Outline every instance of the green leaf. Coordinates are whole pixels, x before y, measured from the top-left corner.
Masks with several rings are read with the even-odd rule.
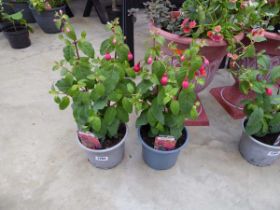
[[[111,53],[114,49],[114,45],[112,43],[111,39],[106,39],[108,40],[103,41],[100,48],[100,53],[101,55],[105,55],[107,53]]]
[[[115,119],[112,124],[108,127],[107,126],[108,133],[109,131],[109,136],[114,137],[117,135],[120,124],[120,121],[117,119]]]
[[[145,94],[148,90],[149,92],[149,90],[153,85],[153,83],[149,80],[142,80],[138,85],[137,87],[138,91],[140,94]]]
[[[18,12],[8,16],[10,17],[10,18],[16,21],[18,21],[22,19],[23,17],[23,15],[21,11]]]
[[[156,75],[159,80],[160,80],[165,71],[165,65],[161,62],[163,61],[154,61],[152,65],[152,73]]]
[[[105,92],[105,88],[103,84],[100,83],[96,85],[94,90],[92,91],[96,91],[96,92],[101,98],[103,96]]]
[[[107,106],[108,99],[107,101],[106,97],[105,99],[100,99],[97,101],[95,101],[93,107],[94,111],[97,111],[102,109]]]
[[[180,111],[180,105],[178,101],[177,100],[173,100],[172,102],[171,100],[170,106],[171,112],[176,115],[178,115]]]
[[[139,126],[146,125],[148,123],[147,114],[147,110],[144,111],[143,110],[138,118],[137,117],[136,123],[136,127],[141,127]]]
[[[104,123],[108,125],[111,125],[116,116],[117,112],[115,108],[114,107],[110,107],[106,109],[104,116]]]
[[[257,60],[258,66],[259,66],[264,69],[268,70],[270,67],[270,58],[266,55],[263,55],[259,56]]]
[[[124,97],[122,101],[123,108],[129,113],[133,112],[132,111],[132,107],[133,108],[132,104],[128,98]]]
[[[156,120],[157,120],[162,124],[164,124],[164,118],[163,111],[163,107],[158,104],[156,99],[154,99],[152,103],[151,110],[153,115]]]
[[[254,36],[253,39],[255,42],[262,42],[268,40],[264,37],[260,36]]]
[[[269,123],[270,129],[272,133],[276,133],[280,132],[280,114],[279,112],[273,116],[273,118]]]
[[[278,66],[274,67],[271,71],[271,79],[273,83],[276,83],[280,78],[280,66]]]
[[[135,90],[133,85],[130,83],[127,84],[127,89],[129,93],[134,93],[134,89]]]
[[[75,56],[75,53],[73,47],[70,45],[68,45],[63,48],[64,58],[68,61],[72,60]]]
[[[87,41],[79,41],[78,44],[79,49],[86,55],[91,58],[94,58],[95,54],[95,52],[93,47],[91,43]]]
[[[120,107],[118,107],[117,110],[117,115],[121,122],[125,123],[128,122],[129,118],[129,116],[127,112],[124,108]]]
[[[128,58],[129,48],[125,45],[120,45],[122,46],[118,46],[116,49],[116,53],[119,59],[123,61],[128,60]]]
[[[244,58],[248,57],[251,58],[255,56],[256,50],[254,45],[249,45],[246,49],[246,50],[244,54]]]
[[[262,122],[264,113],[262,109],[261,108],[257,108],[250,114],[252,115],[249,115],[247,123],[245,129],[248,135],[252,135],[257,133],[261,130],[262,126]]]
[[[66,96],[64,96],[61,100],[59,106],[60,109],[63,110],[67,108],[70,102],[69,98]]]
[[[95,116],[93,116],[90,121],[93,128],[96,132],[100,131],[101,127],[101,119],[99,117]]]

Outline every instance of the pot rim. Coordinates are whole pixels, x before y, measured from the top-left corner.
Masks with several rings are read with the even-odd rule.
[[[182,37],[176,34],[173,34],[155,26],[151,21],[149,24],[149,28],[150,30],[155,32],[164,37],[169,37],[165,39],[181,44],[190,44],[193,40],[193,38],[187,37]],[[206,43],[208,44],[204,47],[223,47],[227,46],[227,45],[226,41],[217,42],[213,41],[210,39],[203,38],[201,39],[197,39],[195,40],[207,42]],[[242,32],[233,37],[237,41],[241,41],[244,37],[244,33]]]
[[[40,13],[44,13],[53,12],[59,10],[63,8],[65,8],[66,4],[63,5],[59,7],[56,7],[49,10],[45,10],[40,12],[35,9],[32,5],[29,5],[29,8],[34,11],[35,11],[40,14]]]
[[[156,153],[163,154],[170,154],[178,152],[188,144],[189,140],[189,134],[188,130],[186,126],[184,126],[184,128],[186,132],[186,136],[187,136],[185,141],[184,144],[177,148],[173,150],[164,151],[162,150],[157,150],[153,148],[147,144],[146,143],[142,138],[141,136],[140,129],[142,126],[138,128],[137,129],[137,133],[138,137],[141,141],[145,148],[150,149],[148,150],[152,151]]]
[[[7,26],[2,29],[4,32],[4,33],[12,35],[17,35],[27,33],[25,32],[29,33],[27,28],[24,26],[20,26],[18,25],[16,26],[17,28],[20,27],[24,29],[19,31],[14,31],[10,32],[6,31],[8,29],[13,27],[13,25],[9,25]]]
[[[265,37],[269,39],[280,41],[280,34],[278,33],[266,31],[265,30],[264,35]]]
[[[242,129],[243,133],[245,133],[251,140],[259,145],[263,146],[267,148],[280,150],[280,146],[276,146],[265,144],[259,141],[252,136],[251,136],[246,133],[245,126],[244,127],[245,122],[247,119],[247,117],[246,117],[241,121],[242,125]]]
[[[128,135],[128,130],[129,130],[127,125],[125,123],[126,131],[126,132],[124,136],[120,142],[112,147],[109,148],[96,150],[88,148],[81,143],[79,138],[77,136],[77,141],[80,147],[81,147],[85,150],[91,152],[98,153],[102,153],[109,152],[113,150],[122,145],[125,141]]]

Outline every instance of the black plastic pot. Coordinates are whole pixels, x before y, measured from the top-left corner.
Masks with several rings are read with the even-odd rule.
[[[1,22],[0,20],[0,32],[2,32],[4,28],[5,28],[11,25],[11,23],[7,22]]]
[[[58,29],[54,21],[55,13],[61,10],[65,13],[65,5],[60,7],[59,7],[46,11],[39,12],[32,7],[30,7],[31,11],[38,24],[45,33],[53,34],[54,33],[59,33],[60,31],[60,29]]]
[[[29,7],[29,3],[26,1],[21,2],[11,1],[6,1],[8,5],[12,8],[14,12],[17,12],[22,11],[23,17],[28,23],[35,23],[36,21]]]
[[[32,44],[31,43],[29,36],[29,33],[26,27],[24,26],[15,26],[16,27],[16,31],[14,27],[14,26],[8,26],[3,29],[5,37],[7,38],[12,48],[16,49],[20,49],[28,47]]]

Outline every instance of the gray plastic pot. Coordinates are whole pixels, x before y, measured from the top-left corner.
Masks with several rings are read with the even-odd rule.
[[[142,143],[142,154],[143,158],[147,165],[156,170],[165,170],[169,169],[174,166],[177,160],[178,156],[183,148],[187,146],[189,140],[189,136],[187,128],[185,127],[186,134],[186,138],[184,144],[180,146],[180,147],[173,150],[167,151],[157,150],[153,148],[147,144],[145,142],[142,138],[140,132],[141,127],[137,129],[138,137]]]
[[[64,6],[55,8],[50,10],[46,11],[39,12],[32,7],[30,7],[30,8],[35,19],[38,24],[45,33],[54,34],[52,33],[57,33],[61,32],[60,29],[58,29],[54,21],[55,16],[56,15],[54,14],[60,10],[62,10],[64,14],[65,12],[65,4]]]
[[[246,119],[242,121],[242,130],[243,130],[239,145],[239,150],[244,159],[245,159],[250,163],[256,166],[268,166],[274,163],[280,156],[280,146],[273,146],[266,144],[263,143],[257,140],[253,137],[248,135],[245,131],[244,122],[245,124]]]
[[[114,167],[119,164],[122,160],[124,156],[125,145],[125,141],[127,137],[128,133],[128,129],[126,125],[126,131],[125,135],[121,141],[116,145],[110,148],[98,150],[95,150],[85,147],[80,141],[78,137],[78,143],[82,149],[86,152],[88,159],[92,165],[98,168],[105,169],[109,169]]]

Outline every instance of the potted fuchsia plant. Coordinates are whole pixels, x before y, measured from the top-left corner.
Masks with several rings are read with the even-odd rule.
[[[242,42],[251,52],[257,51],[256,52],[266,51],[266,55],[270,56],[270,68],[280,64],[280,48],[279,50],[280,42],[279,28],[280,12],[280,1],[271,1],[261,0],[259,1],[244,1],[242,5],[242,10],[244,14],[243,18],[244,24],[244,30],[247,31],[252,38],[248,38],[243,39]],[[217,100],[234,119],[240,119],[244,117],[243,109],[243,105],[239,103],[241,98],[248,97],[243,95],[239,90],[239,82],[235,77],[235,82],[232,86],[228,86],[211,89],[211,93]],[[243,57],[243,59],[238,61],[241,65],[250,67],[257,68],[257,60],[255,55],[251,56]],[[229,56],[234,63],[234,58],[231,53]],[[252,39],[255,41],[252,46]]]
[[[267,166],[271,164],[280,157],[280,66],[273,67],[271,71],[269,70],[270,66],[270,60],[268,56],[259,53],[258,58],[258,69],[247,67],[243,71],[239,78],[240,82],[240,88],[243,93],[247,94],[252,90],[256,96],[244,101],[244,110],[246,117],[242,124],[243,131],[239,146],[240,152],[245,159],[253,165],[262,166]]]
[[[59,10],[60,14],[65,13],[66,4],[66,0],[30,0],[30,8],[34,17],[41,28],[45,33],[50,33],[50,34],[54,33],[58,33],[60,32],[60,28],[58,28],[56,23],[54,21],[55,15]]]
[[[105,169],[114,167],[121,161],[124,155],[124,146],[128,131],[126,124],[133,109],[133,102],[137,96],[136,91],[136,86],[131,78],[135,78],[135,73],[130,66],[129,62],[133,57],[129,50],[128,46],[124,42],[124,38],[121,29],[116,21],[109,23],[107,27],[112,31],[112,35],[101,44],[100,51],[101,57],[95,55],[95,52],[92,46],[86,39],[86,32],[81,32],[81,38],[78,38],[73,27],[68,21],[67,15],[59,15],[57,22],[62,24],[65,35],[60,37],[66,44],[63,50],[64,54],[64,59],[55,63],[54,70],[58,70],[62,73],[62,78],[56,82],[50,92],[54,95],[54,100],[58,104],[60,109],[65,109],[72,101],[72,108],[74,117],[78,127],[77,137],[79,145],[86,151],[89,161],[96,167]]]
[[[181,56],[183,50],[189,47],[195,37],[205,44],[200,48],[200,54],[206,58],[209,62],[209,65],[205,66],[206,77],[204,85],[196,85],[196,92],[198,93],[207,87],[212,82],[213,78],[228,50],[232,50],[235,48],[236,42],[238,42],[243,38],[241,17],[240,10],[240,5],[233,1],[220,1],[200,0],[198,1],[186,0],[179,11],[172,11],[174,7],[172,5],[169,1],[159,0],[154,0],[146,3],[147,13],[151,22],[150,27],[152,31],[162,36],[166,39],[166,44],[163,48],[164,52],[169,55],[173,54],[172,49],[168,49],[168,43],[173,43],[177,46],[175,53]],[[186,121],[187,125],[210,125],[205,111],[201,105],[199,118],[195,121]]]
[[[165,41],[163,37],[153,34],[154,43],[153,47],[147,49],[144,60],[134,66],[134,70],[142,78],[140,82],[137,86],[138,93],[140,93],[140,114],[136,122],[138,129],[138,135],[141,140],[142,144],[143,160],[152,168],[158,170],[163,170],[168,169],[174,165],[180,152],[188,143],[189,134],[186,128],[184,127],[186,119],[196,119],[198,115],[197,109],[200,104],[196,99],[195,87],[197,83],[203,85],[205,77],[200,75],[200,70],[204,63],[203,57],[198,54],[200,49],[200,44],[194,42],[185,50],[181,53],[185,58],[177,66],[172,65],[172,57],[179,59],[179,55],[175,54],[170,57],[162,55],[161,51]]]

